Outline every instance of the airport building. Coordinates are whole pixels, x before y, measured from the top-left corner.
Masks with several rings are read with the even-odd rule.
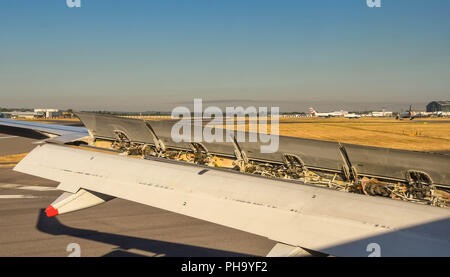
[[[1,112],[0,114],[0,118],[6,118],[21,119],[19,118],[26,119],[47,118],[51,118],[58,117],[62,116],[62,112],[57,109],[34,109],[34,111],[19,111]]]
[[[15,118],[30,119],[41,118],[45,115],[41,112],[35,112],[17,111],[14,111],[10,112],[2,112],[0,115],[0,117],[4,118],[8,118],[17,119]]]
[[[393,112],[389,111],[384,111],[385,110],[381,111],[374,111],[370,113],[370,116],[375,117],[391,117],[393,116]]]
[[[430,102],[426,107],[426,111],[429,112],[450,112],[450,101],[432,101],[434,102]]]
[[[42,113],[44,114],[46,118],[60,117],[63,114],[57,109],[34,109],[34,112],[37,113]]]

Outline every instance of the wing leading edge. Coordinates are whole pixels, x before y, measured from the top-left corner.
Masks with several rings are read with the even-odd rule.
[[[62,143],[70,142],[89,136],[89,133],[87,129],[83,127],[66,126],[55,124],[49,124],[36,122],[18,121],[19,120],[1,119],[0,117],[0,126],[5,126],[36,131],[45,135],[48,137],[51,137],[53,142]]]

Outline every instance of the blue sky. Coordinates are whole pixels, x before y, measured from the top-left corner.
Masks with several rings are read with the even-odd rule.
[[[242,102],[246,105],[279,105],[284,110],[303,110],[311,103],[317,103],[320,108],[359,108],[361,103],[377,103],[402,105],[443,99],[450,100],[450,0],[382,0],[382,8],[368,8],[365,0],[188,0],[149,0],[145,1],[105,0],[82,0],[82,8],[67,8],[65,0],[2,0],[0,4],[0,107],[49,107],[84,109],[134,110],[165,110],[199,97],[212,103]]]

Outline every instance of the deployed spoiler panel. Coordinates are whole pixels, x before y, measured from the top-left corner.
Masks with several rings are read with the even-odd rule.
[[[246,142],[238,142],[239,146],[246,154],[250,160],[255,160],[282,163],[284,154],[295,155],[303,161],[306,167],[340,172],[345,166],[354,168],[355,173],[363,176],[384,178],[388,179],[408,181],[409,172],[419,172],[429,176],[433,184],[450,185],[450,155],[374,147],[350,144],[341,144],[333,142],[283,136],[279,136],[279,149],[274,153],[261,153],[260,148],[265,143],[257,142],[249,142],[249,133],[245,132]],[[155,137],[163,142],[166,147],[178,149],[190,149],[190,142],[174,142],[171,135],[172,128],[177,121],[173,120],[163,121],[148,121],[89,113],[76,113],[95,138],[101,138],[109,140],[115,140],[114,130],[119,130],[126,133],[131,142],[154,144]],[[236,148],[233,142],[201,142],[209,153],[234,157]],[[225,132],[225,129],[217,128],[214,131]],[[233,137],[237,136],[239,132],[233,131]]]
[[[115,139],[114,130],[121,130],[125,131],[131,141],[151,144],[154,142],[149,125],[159,139],[168,147],[178,149],[190,149],[190,143],[173,141],[171,134],[172,128],[177,121],[173,120],[157,121],[145,121],[137,119],[123,118],[107,115],[88,113],[77,113],[77,115],[84,124],[91,132],[95,138],[100,138],[112,140]],[[282,136],[279,137],[279,150],[274,153],[261,153],[260,149],[261,145],[267,145],[267,143],[257,142],[249,142],[249,133],[245,132],[245,142],[239,142],[239,146],[245,151],[249,159],[282,163],[283,161],[283,154],[294,154],[299,156],[309,166],[320,168],[326,168],[338,171],[342,166],[342,161],[337,147],[337,143],[333,142],[322,141]],[[235,148],[232,142],[219,142],[209,143],[204,141],[200,143],[211,153],[234,157],[234,152]],[[214,132],[226,132],[221,128],[215,128]],[[238,137],[239,131],[233,131],[233,136]],[[193,141],[194,135],[191,131],[191,140]]]
[[[121,131],[126,133],[133,141],[143,143],[147,143],[154,142],[150,132],[146,132],[146,126],[144,121],[132,119],[110,116],[94,114],[95,113],[77,113],[77,115],[83,123],[88,129],[95,138],[115,139],[115,131]]]
[[[385,176],[400,179],[404,179],[407,175],[408,171],[422,172],[428,174],[435,184],[450,185],[450,155],[436,153],[432,153],[394,149],[348,144],[343,144],[353,165],[359,173],[364,175]]]

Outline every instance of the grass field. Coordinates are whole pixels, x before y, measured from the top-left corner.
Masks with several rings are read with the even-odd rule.
[[[450,151],[450,119],[432,119],[404,120],[399,121],[394,119],[378,118],[369,118],[353,119],[337,118],[321,119],[313,118],[311,119],[296,119],[280,120],[279,129],[279,135],[323,140],[357,144],[382,147],[421,151]],[[247,125],[247,130],[253,126]],[[301,123],[295,123],[295,121],[301,121]]]

